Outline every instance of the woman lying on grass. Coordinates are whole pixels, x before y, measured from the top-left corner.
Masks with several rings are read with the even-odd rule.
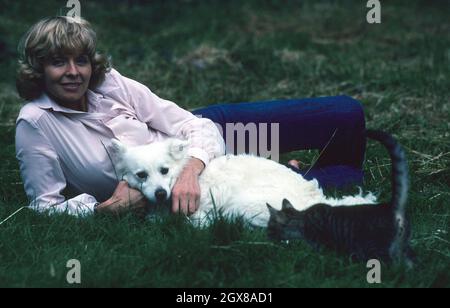
[[[225,153],[224,140],[214,122],[223,127],[228,123],[255,123],[258,128],[260,123],[279,123],[279,152],[307,149],[326,149],[313,168],[306,173],[305,178],[316,178],[324,186],[341,186],[361,182],[365,144],[364,133],[364,118],[361,106],[357,101],[347,97],[332,97],[312,99],[213,105],[190,113],[170,101],[162,99],[140,83],[121,75],[117,70],[111,68],[106,57],[96,51],[96,34],[86,20],[60,16],[43,19],[31,27],[21,40],[17,87],[20,96],[27,102],[22,108],[16,122],[16,153],[24,186],[32,208],[40,211],[63,212],[81,216],[96,212],[122,213],[129,211],[145,212],[147,202],[143,195],[116,177],[113,165],[106,149],[113,137],[128,145],[141,145],[172,137],[188,139],[190,160],[178,178],[172,192],[172,211],[193,214],[198,207],[200,192],[197,178],[209,161]],[[291,168],[300,173],[293,160]]]

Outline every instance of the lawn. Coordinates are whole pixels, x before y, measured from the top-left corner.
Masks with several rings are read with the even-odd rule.
[[[112,57],[113,66],[124,75],[144,83],[160,96],[171,100],[188,109],[216,103],[327,96],[346,94],[360,100],[364,107],[368,127],[390,131],[406,149],[410,170],[410,187],[408,208],[413,230],[412,245],[419,258],[413,270],[382,264],[380,284],[369,284],[366,279],[368,269],[365,263],[352,263],[346,258],[327,251],[317,252],[302,242],[272,243],[267,240],[264,230],[249,229],[237,221],[218,221],[206,230],[194,229],[176,215],[154,223],[142,222],[130,216],[120,218],[100,217],[76,218],[65,215],[44,216],[23,208],[27,202],[15,157],[14,122],[22,103],[15,91],[16,46],[21,36],[31,25],[42,17],[66,13],[65,0],[51,1],[0,0],[0,212],[0,271],[0,287],[334,287],[450,287],[450,249],[449,223],[450,209],[450,26],[448,1],[381,1],[381,24],[369,24],[366,20],[366,1],[296,1],[292,0],[206,1],[81,1],[81,14],[92,23],[99,37],[99,49]],[[365,166],[365,190],[378,193],[384,201],[390,197],[390,162],[382,147],[369,142]],[[66,279],[69,269],[66,265],[69,259],[78,259],[81,265],[81,284],[69,284]],[[295,157],[309,163],[314,162],[317,152],[283,154],[283,161]],[[17,214],[3,221],[18,209]]]

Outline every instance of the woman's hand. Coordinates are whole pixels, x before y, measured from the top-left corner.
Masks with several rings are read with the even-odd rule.
[[[133,212],[142,218],[145,215],[148,204],[148,202],[144,195],[139,191],[135,189],[129,187],[127,181],[120,181],[115,190],[112,196],[107,200],[96,207],[96,213],[106,213],[118,215],[123,214],[127,212]]]
[[[199,206],[200,194],[200,187],[198,179],[200,174],[203,170],[205,166],[203,162],[196,158],[191,158],[186,165],[180,174],[172,190],[172,211],[176,213],[177,212],[181,212],[188,215],[193,214],[197,210]]]

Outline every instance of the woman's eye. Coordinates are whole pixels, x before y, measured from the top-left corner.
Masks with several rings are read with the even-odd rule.
[[[163,166],[160,170],[161,174],[164,175],[168,173],[169,169],[164,167]]]
[[[54,58],[51,62],[52,65],[55,66],[61,66],[65,64],[63,63],[65,63],[63,59],[57,58],[55,60]]]
[[[139,171],[141,172],[137,172],[136,175],[137,177],[143,180],[147,178],[148,176],[147,172],[143,171]]]
[[[89,61],[87,57],[85,56],[83,56],[76,59],[77,64],[82,65],[88,64]]]

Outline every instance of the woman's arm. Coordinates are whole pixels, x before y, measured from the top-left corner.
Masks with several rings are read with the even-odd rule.
[[[200,200],[200,195],[201,193],[198,178],[201,173],[205,167],[204,163],[200,160],[196,158],[191,158],[185,166],[178,178],[173,188],[172,193],[172,212],[182,212],[185,214],[192,214],[198,209]]]
[[[66,186],[66,180],[63,173],[56,153],[47,138],[40,132],[39,128],[24,120],[20,120],[17,124],[16,129],[16,156],[19,162],[21,176],[24,184],[25,191],[30,202],[29,206],[33,209],[42,212],[56,213],[65,212],[72,215],[83,216],[93,213],[94,205],[98,202],[95,198],[88,194],[81,194],[67,201],[61,193]]]
[[[164,133],[169,136],[176,137],[189,140],[190,144],[188,155],[197,158],[207,165],[211,159],[225,154],[225,144],[220,132],[216,126],[211,120],[204,118],[200,118],[187,111],[170,101],[160,98],[144,85],[138,82],[120,75],[116,70],[112,74],[119,86],[125,90],[127,100],[133,107],[139,120],[145,123],[150,127]]]
[[[191,113],[181,108],[174,103],[160,98],[149,90],[149,88],[131,79],[121,76],[118,72],[113,72],[113,76],[119,84],[125,91],[127,96],[127,100],[133,107],[139,120],[146,123],[150,127],[160,131],[170,136],[188,140],[191,143],[187,153],[191,156],[191,160],[187,164],[179,176],[172,190],[172,209],[175,213],[180,211],[186,214],[192,214],[199,208],[200,189],[198,178],[203,169],[207,166],[210,160],[225,153],[225,144],[223,138],[215,124],[209,119],[197,117]]]
[[[148,205],[148,201],[143,194],[139,191],[135,189],[129,187],[127,181],[120,181],[111,197],[105,201],[95,206],[95,213],[106,214],[110,214],[119,215],[131,211],[139,216],[144,217],[149,204]]]

